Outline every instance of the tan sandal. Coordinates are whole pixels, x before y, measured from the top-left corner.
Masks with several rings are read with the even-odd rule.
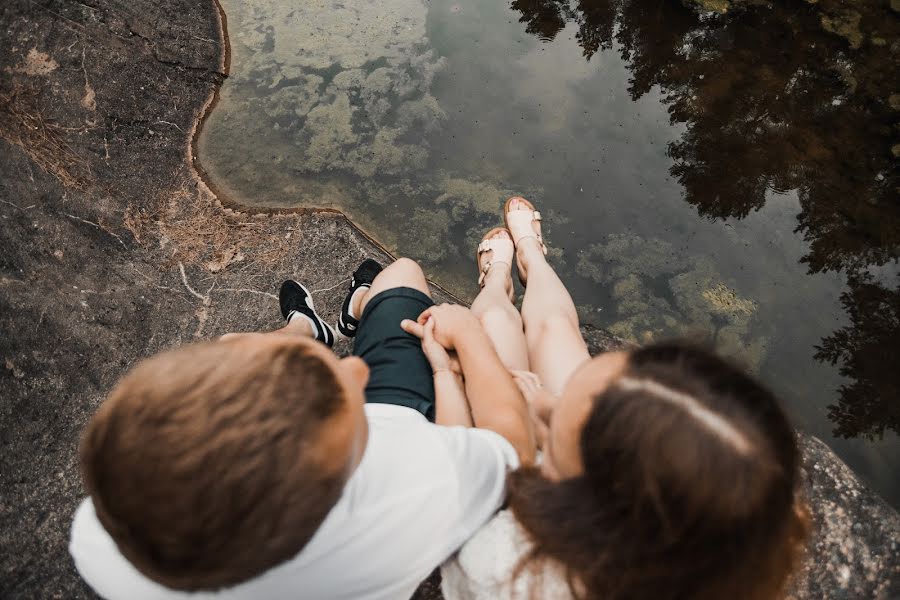
[[[540,225],[542,218],[541,213],[535,209],[534,205],[526,199],[519,197],[511,197],[506,202],[504,208],[504,220],[507,228],[510,232],[514,244],[517,248],[522,240],[533,238],[537,240],[540,244],[542,252],[545,256],[549,253],[543,240]],[[518,210],[510,211],[510,205],[514,199],[527,206],[528,210]],[[517,239],[512,231],[519,230],[527,228],[531,233],[520,235]],[[533,223],[538,223],[538,230],[534,231]]]
[[[505,227],[496,227],[487,232],[483,237],[476,251],[476,262],[479,267],[479,276],[478,283],[480,287],[484,288],[484,281],[487,274],[491,267],[498,264],[506,264],[511,270],[514,253],[514,244],[510,233]],[[490,259],[486,263],[482,264],[482,255],[489,251],[493,253]],[[494,236],[501,231],[505,231],[509,237],[503,238]]]
[[[510,197],[504,205],[504,220],[516,248],[524,239],[536,239],[540,245],[542,253],[546,256],[549,252],[542,238],[540,223],[542,219],[540,212],[535,209],[532,203],[522,197]],[[527,276],[517,256],[518,276],[522,285],[527,287]],[[510,210],[510,205],[514,199],[525,205],[527,209]],[[531,233],[523,233],[516,239],[512,227],[521,232],[526,230]],[[538,223],[537,231],[534,230],[534,223]]]

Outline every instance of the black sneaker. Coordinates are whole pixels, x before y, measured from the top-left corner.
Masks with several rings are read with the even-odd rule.
[[[302,285],[292,280],[287,280],[281,286],[279,297],[281,312],[284,318],[289,322],[295,313],[308,317],[315,326],[315,339],[330,347],[334,345],[335,337],[334,331],[315,311],[310,292]]]
[[[359,289],[365,287],[370,287],[375,278],[383,269],[379,263],[372,259],[365,259],[352,275],[349,291],[343,303],[339,319],[337,323],[337,329],[344,336],[350,338],[355,337],[359,323],[359,319],[350,315],[351,300],[355,292]]]

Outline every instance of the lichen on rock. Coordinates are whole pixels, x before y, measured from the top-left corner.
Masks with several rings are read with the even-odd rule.
[[[45,76],[51,73],[60,66],[48,53],[38,51],[36,48],[32,48],[27,55],[23,65],[13,70],[31,76]]]

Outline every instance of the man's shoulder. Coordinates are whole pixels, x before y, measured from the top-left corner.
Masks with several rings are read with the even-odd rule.
[[[121,554],[114,540],[106,531],[97,517],[93,501],[89,497],[82,500],[74,515],[69,546],[69,550],[77,570],[82,577],[94,590],[98,595],[108,598],[138,598],[160,600],[180,600],[187,597],[187,594],[166,588],[143,575]]]
[[[392,448],[409,454],[411,460],[417,459],[431,461],[449,459],[456,462],[472,454],[488,454],[500,456],[512,468],[518,467],[518,458],[511,444],[497,433],[488,430],[461,426],[444,426],[431,423],[419,412],[406,407],[386,404],[367,404],[365,409],[370,429],[370,440],[373,452],[385,451]]]
[[[425,473],[431,472],[430,480],[440,479],[448,474],[447,463],[452,460],[445,429],[430,422],[419,412],[402,406],[383,404],[367,404],[365,408],[369,429],[367,446],[361,463],[358,468],[359,476],[354,475],[353,479],[376,477],[386,486],[400,478],[421,476]]]
[[[408,407],[394,404],[375,402],[369,402],[364,405],[364,411],[369,421],[386,422],[420,423],[426,425],[432,424],[418,411]]]
[[[79,504],[74,514],[70,534],[70,550],[75,550],[83,544],[87,544],[96,539],[101,538],[105,531],[99,523],[91,497],[85,497]]]
[[[456,426],[440,426],[429,422],[417,412],[403,407],[377,406],[367,407],[370,428],[369,440],[362,462],[344,490],[349,497],[374,496],[390,497],[399,502],[408,501],[429,487],[431,492],[459,500],[464,510],[471,510],[485,502],[498,505],[504,493],[507,473],[519,467],[518,456],[510,443],[497,433],[488,430]]]

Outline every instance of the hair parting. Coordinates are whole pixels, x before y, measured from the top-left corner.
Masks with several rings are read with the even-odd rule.
[[[531,467],[510,474],[510,509],[535,544],[526,561],[561,565],[566,571],[574,598],[613,600],[664,600],[670,598],[760,600],[778,597],[799,557],[808,529],[808,519],[799,489],[799,453],[794,432],[774,395],[741,370],[706,350],[683,343],[651,345],[631,352],[624,373],[598,394],[581,432],[580,446],[584,470],[576,477],[553,482]]]

